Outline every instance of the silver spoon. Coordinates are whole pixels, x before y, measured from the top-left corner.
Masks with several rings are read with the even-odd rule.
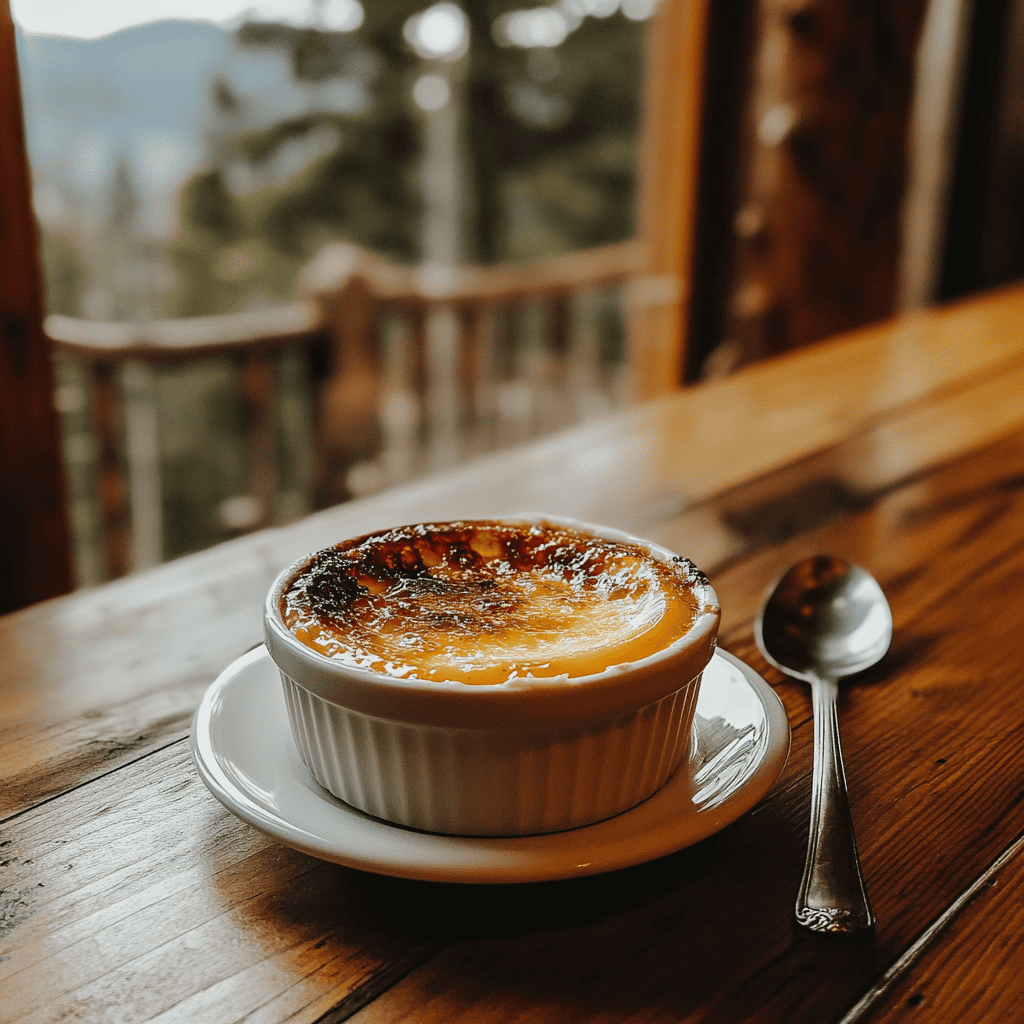
[[[839,678],[860,672],[875,664],[889,648],[892,632],[891,610],[877,581],[867,571],[836,556],[818,555],[795,563],[767,594],[755,620],[755,637],[764,657],[783,672],[811,684],[814,721],[814,749],[810,832],[805,865],[795,907],[797,922],[813,931],[852,934],[872,928],[874,920],[862,877],[848,799],[836,707]]]

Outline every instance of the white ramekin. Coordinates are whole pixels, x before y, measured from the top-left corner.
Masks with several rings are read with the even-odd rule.
[[[535,834],[574,828],[608,818],[640,803],[663,785],[688,751],[701,673],[714,652],[720,615],[715,592],[701,575],[695,587],[702,610],[689,631],[659,653],[588,676],[516,680],[495,686],[396,678],[335,662],[304,645],[285,627],[280,614],[280,595],[312,558],[310,554],[282,572],[268,593],[264,618],[266,645],[281,674],[291,727],[301,758],[318,783],[346,803],[386,820],[419,829],[450,834],[504,836]],[[547,521],[617,541],[640,544],[659,559],[671,560],[672,551],[614,530],[555,517],[531,516],[506,521]]]

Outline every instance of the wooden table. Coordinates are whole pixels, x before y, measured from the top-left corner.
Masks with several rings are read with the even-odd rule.
[[[14,1021],[596,1021],[1000,1021],[1024,1019],[1024,600],[1024,289],[1016,288],[844,337],[459,472],[240,540],[140,575],[0,618],[0,866],[0,1018]],[[775,789],[755,810],[694,847],[612,874],[516,886],[469,886],[394,879],[322,862],[281,845],[226,812],[199,781],[189,756],[188,724],[204,690],[225,666],[260,639],[261,598],[276,571],[303,552],[366,530],[399,522],[536,509],[611,524],[667,543],[707,568],[724,605],[722,645],[765,675],[785,704],[792,729],[791,757]],[[810,694],[766,665],[753,643],[751,618],[762,591],[791,560],[821,549],[845,556],[871,569],[887,591],[895,616],[894,644],[883,663],[843,690],[841,716],[854,818],[878,924],[874,934],[854,940],[814,935],[795,926],[792,909],[807,833],[811,752]]]

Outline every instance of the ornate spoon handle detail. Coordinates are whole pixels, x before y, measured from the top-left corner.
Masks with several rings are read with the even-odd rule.
[[[874,920],[862,876],[850,811],[842,756],[836,704],[839,685],[833,678],[815,678],[811,681],[814,722],[814,750],[810,831],[805,866],[797,897],[795,910],[798,923],[814,931],[855,935],[871,928]]]

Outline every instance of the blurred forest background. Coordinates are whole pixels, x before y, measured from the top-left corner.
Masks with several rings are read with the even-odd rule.
[[[297,0],[296,9],[309,8],[310,26],[247,21],[233,31],[202,23],[161,22],[91,41],[21,35],[22,73],[30,151],[45,252],[48,311],[96,319],[206,315],[278,302],[293,295],[298,269],[329,239],[344,238],[404,264],[421,258],[423,107],[437,102],[424,79],[434,62],[416,52],[403,27],[426,8],[422,0],[378,0],[363,7],[360,27],[344,32],[315,27],[317,3]],[[455,72],[466,205],[464,259],[484,263],[565,252],[627,237],[633,232],[635,168],[645,23],[654,8],[650,0],[577,0],[521,12],[513,0],[467,4],[469,47]]]
[[[455,125],[458,173],[447,182],[457,209],[458,237],[447,255],[466,262],[489,263],[558,254],[632,236],[645,29],[655,0],[560,0],[546,7],[522,7],[513,0],[429,4],[421,0],[295,0],[287,18],[246,20],[229,29],[201,22],[156,22],[93,40],[18,34],[27,136],[42,243],[48,313],[94,320],[135,322],[270,308],[295,296],[299,271],[325,243],[342,238],[404,265],[433,258],[427,230],[429,119],[444,107]],[[128,366],[121,381],[130,432],[132,413],[156,418],[160,487],[158,558],[168,558],[215,543],[245,524],[232,498],[244,490],[239,391],[229,363],[213,360],[145,375]],[[80,584],[100,580],[85,392],[73,366],[60,366],[57,401],[64,424]],[[311,511],[302,433],[309,429],[309,398],[301,360],[285,358],[279,370],[280,494],[272,521],[285,521]],[[606,317],[605,356],[621,359],[621,328]],[[468,34],[461,44],[452,34],[453,16]]]

